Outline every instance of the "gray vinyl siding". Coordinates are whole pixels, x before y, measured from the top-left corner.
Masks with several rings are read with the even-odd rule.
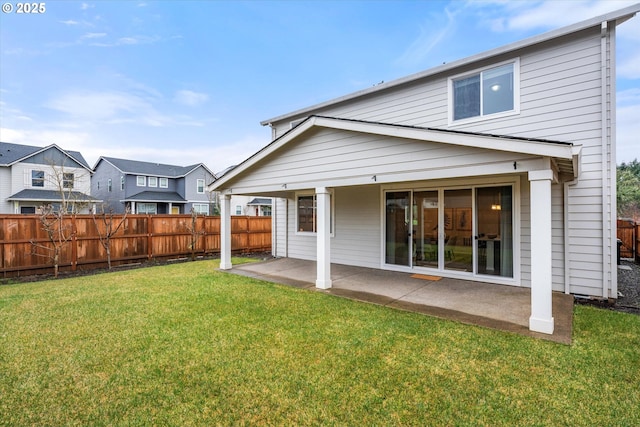
[[[95,206],[100,213],[104,208],[104,212],[124,213],[124,204],[120,202],[124,197],[124,191],[121,191],[121,172],[107,162],[101,161],[97,166],[91,180],[91,193],[93,197],[103,201],[101,206]],[[108,179],[112,179],[112,192],[108,191]]]
[[[381,264],[381,250],[380,187],[375,185],[356,187],[341,187],[335,189],[334,232],[331,238],[331,263],[375,268],[379,268]],[[297,233],[296,214],[296,199],[288,199],[288,257],[311,260],[316,260],[316,234],[305,234]]]
[[[473,165],[483,166],[499,163],[525,160],[532,156],[501,152],[490,152],[482,148],[453,146],[446,144],[427,142],[331,129],[319,129],[307,134],[304,143],[291,143],[284,147],[277,157],[253,168],[250,174],[238,179],[234,184],[234,192],[248,194],[260,192],[263,187],[279,187],[287,183],[295,183],[300,186],[308,182],[310,189],[319,186],[329,186],[337,180],[364,178],[370,182],[374,175],[391,174],[401,171],[437,171]]]
[[[0,213],[5,214],[10,214],[14,213],[13,208],[13,203],[6,201],[6,198],[12,195],[11,188],[11,167],[0,167]]]
[[[380,122],[564,141],[582,145],[581,170],[578,183],[568,189],[568,235],[564,236],[563,185],[554,185],[552,199],[553,289],[564,291],[564,245],[569,244],[569,268],[570,292],[579,294],[602,295],[603,280],[610,290],[614,289],[609,276],[603,277],[603,272],[616,268],[607,261],[615,249],[609,237],[615,224],[608,220],[603,223],[603,196],[610,213],[614,206],[612,183],[609,178],[611,162],[603,172],[602,125],[603,113],[600,28],[595,27],[449,71],[446,75],[439,74],[304,113]],[[303,174],[312,172],[321,182],[324,176],[346,176],[350,168],[356,167],[363,175],[387,172],[393,168],[404,170],[419,167],[436,167],[437,163],[453,167],[474,162],[486,155],[468,148],[454,153],[449,148],[433,146],[422,152],[409,142],[389,139],[375,141],[371,138],[367,141],[356,135],[334,136],[334,141],[330,142],[331,132],[321,131],[313,137],[313,144],[304,145],[305,154],[298,146],[279,156],[282,163],[269,165],[269,171],[258,169],[246,185],[258,185],[266,180],[304,179]],[[520,60],[520,114],[448,126],[448,77],[515,58]],[[530,283],[530,254],[528,184],[525,177],[522,183],[521,232],[522,284]],[[291,120],[303,118],[299,115],[274,124],[276,138],[289,130]],[[612,55],[611,42],[607,37],[607,72],[611,74]],[[611,117],[614,101],[611,96],[605,101]],[[613,157],[614,148],[608,144],[605,155]],[[613,85],[613,75],[606,75],[607,85]],[[607,86],[608,93],[613,93],[613,86]]]

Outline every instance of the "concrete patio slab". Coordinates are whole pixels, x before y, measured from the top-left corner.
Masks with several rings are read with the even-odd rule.
[[[553,292],[553,312],[555,327],[552,335],[533,332],[528,329],[531,297],[530,289],[510,286],[447,278],[436,281],[413,278],[412,274],[360,267],[332,264],[331,271],[333,285],[331,289],[317,291],[356,300],[429,315],[470,324],[511,332],[565,344],[571,344],[574,296]],[[315,290],[316,265],[315,261],[280,258],[259,262],[236,265],[226,272],[307,289]]]

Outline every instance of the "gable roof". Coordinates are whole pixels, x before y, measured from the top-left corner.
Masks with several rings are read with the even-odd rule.
[[[51,148],[56,149],[91,172],[92,170],[82,155],[82,154],[76,151],[70,151],[64,150],[55,144],[52,144],[44,147],[10,143],[0,142],[0,166],[10,166]]]
[[[640,11],[640,3],[634,5],[564,27],[493,49],[455,61],[431,68],[427,70],[374,86],[323,102],[271,118],[260,122],[264,126],[290,118],[303,115],[332,105],[352,100],[357,98],[386,90],[445,72],[450,72],[454,69],[541,43],[586,29],[599,26],[604,22],[613,22],[619,24],[631,18]]]
[[[207,166],[202,163],[186,166],[180,166],[165,164],[132,160],[101,156],[96,163],[94,170],[98,165],[103,160],[111,164],[122,173],[136,175],[148,175],[160,177],[175,178],[179,178],[184,177],[196,169],[201,166],[213,176],[215,181],[216,176]]]
[[[560,173],[576,177],[578,172],[577,159],[581,151],[581,146],[566,142],[539,139],[497,135],[451,130],[385,123],[314,115],[309,117],[300,124],[272,142],[239,165],[222,176],[212,185],[211,189],[216,190],[222,188],[233,179],[268,157],[295,139],[315,128],[324,128],[349,131],[393,137],[471,147],[554,158]]]

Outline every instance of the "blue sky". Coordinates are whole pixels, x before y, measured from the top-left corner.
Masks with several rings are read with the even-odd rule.
[[[0,140],[37,146],[55,143],[65,149],[81,151],[92,166],[100,155],[182,165],[204,162],[214,173],[245,159],[270,141],[270,129],[259,125],[262,120],[401,77],[634,4],[637,0],[625,1],[413,1],[48,1],[42,14],[1,13],[0,24]],[[618,163],[640,157],[640,15],[618,27]]]

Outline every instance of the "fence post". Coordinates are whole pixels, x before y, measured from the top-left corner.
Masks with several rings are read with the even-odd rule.
[[[72,246],[71,251],[72,251],[71,258],[71,271],[77,271],[78,255],[78,250],[77,246],[78,242],[77,237],[77,233],[76,216],[74,213],[71,217],[72,236],[72,240],[71,242]]]

